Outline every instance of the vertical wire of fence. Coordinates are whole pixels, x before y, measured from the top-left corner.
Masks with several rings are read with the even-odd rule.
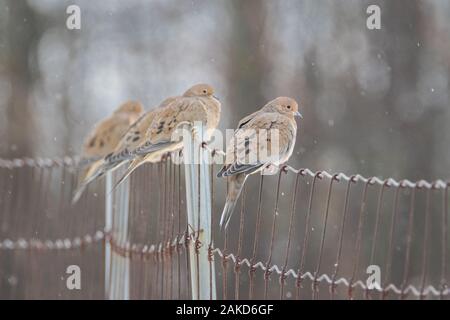
[[[158,163],[146,163],[133,173],[125,184],[110,192],[111,187],[121,174],[120,169],[107,179],[93,183],[74,207],[69,203],[80,171],[73,159],[28,159],[0,162],[0,299],[20,298],[67,299],[95,298],[122,299],[428,299],[448,299],[450,292],[448,287],[449,267],[448,183],[440,180],[432,182],[370,178],[284,167],[274,176],[253,175],[249,177],[226,232],[220,231],[218,223],[225,200],[227,181],[214,177],[219,165],[209,164],[210,160],[222,157],[221,151],[212,150],[189,135],[182,152],[175,152]],[[81,272],[81,290],[67,289],[67,268],[71,265],[79,265]],[[367,282],[378,268],[380,283]]]

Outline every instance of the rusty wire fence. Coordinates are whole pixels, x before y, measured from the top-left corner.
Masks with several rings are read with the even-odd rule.
[[[208,165],[211,213],[211,241],[202,240],[200,231],[187,221],[189,202],[186,196],[186,167],[174,163],[169,156],[156,164],[145,164],[132,174],[128,182],[112,193],[105,192],[105,180],[94,183],[75,206],[69,204],[78,174],[75,159],[31,160],[0,161],[0,299],[104,299],[193,299],[195,284],[207,280],[209,298],[234,299],[448,299],[448,185],[445,181],[425,182],[383,180],[323,172],[314,173],[307,169],[295,170],[286,166],[275,176],[250,176],[226,233],[220,231],[218,224],[226,195],[226,181],[215,177],[219,165]],[[66,287],[67,265],[80,265],[82,290],[70,290]],[[366,284],[368,265],[379,266],[381,273],[381,288],[369,289]],[[120,175],[119,171],[106,183],[111,185]],[[199,205],[204,203],[201,192],[197,192]],[[206,253],[207,261],[200,261],[202,249]],[[211,151],[211,156],[220,158],[221,152]],[[200,271],[193,274],[193,267]]]

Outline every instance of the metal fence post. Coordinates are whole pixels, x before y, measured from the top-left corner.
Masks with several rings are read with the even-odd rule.
[[[210,174],[208,167],[210,163],[210,155],[208,151],[202,147],[202,141],[197,139],[204,136],[204,126],[195,123],[196,135],[192,134],[192,127],[188,125],[183,126],[183,155],[185,171],[186,195],[186,201],[189,226],[198,233],[194,235],[189,247],[190,277],[192,292],[192,300],[216,299],[216,290],[214,262],[210,264],[208,254],[208,246],[211,241],[211,197]],[[197,234],[198,239],[201,244],[200,248],[196,248]]]
[[[129,198],[130,184],[129,180],[124,181],[115,191],[111,192],[113,179],[112,174],[108,174],[112,177],[107,178],[106,196],[107,200],[106,212],[105,229],[109,227],[111,236],[116,245],[123,247],[127,245],[129,239],[128,232],[129,206]],[[108,299],[121,300],[128,300],[130,289],[130,259],[119,254],[113,250],[109,244],[105,249],[105,282],[106,295]]]
[[[105,227],[104,231],[107,235],[111,233],[112,227],[112,200],[113,200],[111,191],[112,187],[112,173],[108,172],[106,175],[105,190]],[[111,269],[111,244],[107,237],[105,240],[105,280],[104,278],[105,284],[105,299],[111,299],[110,283]]]

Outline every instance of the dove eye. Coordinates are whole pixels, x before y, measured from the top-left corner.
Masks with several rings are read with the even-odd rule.
[[[204,88],[203,93],[206,94],[207,92],[206,88],[205,90]]]
[[[289,109],[291,109],[291,106],[289,105],[286,107]]]

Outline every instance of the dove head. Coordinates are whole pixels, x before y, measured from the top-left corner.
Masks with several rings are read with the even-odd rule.
[[[302,118],[302,116],[298,110],[298,104],[294,99],[287,97],[279,97],[275,99],[266,104],[263,108],[265,111],[276,112],[292,117],[298,116],[298,117]]]
[[[139,114],[143,111],[143,107],[141,103],[136,101],[128,101],[124,103],[115,111],[116,115],[118,113],[132,113]]]
[[[184,93],[183,96],[187,97],[202,96],[212,96],[214,95],[214,91],[213,87],[207,84],[198,84],[193,86]]]

